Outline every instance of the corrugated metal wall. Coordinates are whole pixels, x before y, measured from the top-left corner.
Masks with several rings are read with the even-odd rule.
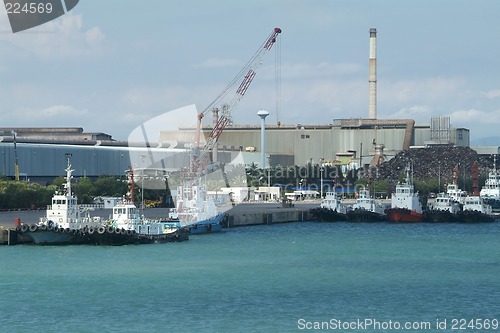
[[[17,143],[18,160],[21,177],[34,178],[51,178],[65,175],[66,159],[66,154],[70,154],[75,177],[85,176],[90,177],[96,177],[102,175],[125,175],[125,171],[131,166],[138,168],[160,167],[176,169],[185,164],[187,159],[185,154],[177,154],[173,157],[169,150],[141,148],[132,148],[132,155],[128,147],[84,146],[66,145],[33,144]],[[15,175],[15,155],[13,143],[0,143],[0,174],[10,177]],[[142,157],[131,162],[130,155]]]
[[[295,156],[295,164],[300,165],[308,163],[312,158],[313,163],[317,163],[321,157],[327,160],[335,160],[337,153],[342,153],[352,150],[359,152],[361,143],[363,143],[363,155],[373,154],[373,139],[377,142],[385,145],[387,151],[396,152],[402,150],[405,133],[405,128],[377,129],[355,129],[349,130],[337,128],[329,129],[302,129],[280,130],[270,130],[266,132],[266,153],[277,153],[290,154]],[[249,130],[235,131],[228,130],[223,133],[219,141],[219,147],[224,146],[228,147],[253,146],[259,151],[260,149],[260,130]]]
[[[66,160],[66,154],[70,154],[75,176],[87,176],[92,177],[100,175],[123,175],[130,164],[129,154],[126,148],[120,149],[103,147],[89,146],[53,145],[17,143],[17,151],[20,174],[29,177],[48,177],[61,176],[65,174]],[[10,177],[14,176],[15,170],[15,153],[13,143],[0,144],[0,173]]]

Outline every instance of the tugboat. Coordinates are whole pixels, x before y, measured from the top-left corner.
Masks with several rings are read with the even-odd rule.
[[[125,200],[113,207],[112,217],[108,224],[107,228],[101,227],[98,230],[98,234],[113,233],[121,235],[133,236],[137,243],[162,243],[166,242],[187,240],[189,231],[182,227],[180,223],[166,219],[147,219],[140,215],[139,209],[129,200]],[[102,236],[94,241],[106,245],[106,238]]]
[[[495,221],[491,206],[487,205],[484,201],[480,196],[467,196],[464,202],[462,211],[458,213],[459,222],[468,223],[491,222]]]
[[[414,186],[410,178],[410,167],[406,166],[406,178],[404,183],[398,183],[396,186],[396,192],[391,194],[391,207],[386,209],[385,212],[388,220],[392,222],[419,222],[423,221],[424,216],[418,193],[414,191]]]
[[[434,202],[425,213],[425,220],[431,222],[455,222],[459,221],[458,213],[461,211],[461,206],[447,193],[442,193],[438,194]]]
[[[220,232],[223,226],[224,214],[218,213],[216,203],[212,200],[207,198],[205,186],[201,185],[194,185],[189,187],[183,186],[178,186],[177,193],[181,196],[177,199],[176,207],[169,210],[169,220],[179,222],[181,226],[188,228],[190,234],[205,234],[209,233]]]
[[[496,154],[494,157],[494,167],[489,173],[484,185],[481,190],[479,194],[486,204],[490,205],[494,211],[499,210],[500,208],[500,174],[496,168]]]
[[[34,244],[50,245],[67,244],[82,244],[86,242],[89,234],[93,233],[96,228],[102,226],[102,220],[98,217],[91,218],[88,210],[81,210],[77,202],[77,197],[72,193],[71,186],[72,172],[69,155],[66,171],[66,180],[63,193],[56,191],[52,198],[51,205],[47,206],[46,216],[41,218],[38,224],[34,224],[30,225],[24,224],[17,226],[16,230],[21,234],[26,236],[32,240]]]
[[[320,221],[327,221],[331,222],[336,221],[347,221],[347,207],[342,203],[338,197],[337,193],[333,191],[327,191],[325,197],[321,203],[320,207],[314,208],[309,211],[314,217]]]
[[[81,210],[76,197],[71,191],[72,167],[68,156],[64,189],[64,193],[56,192],[52,199],[52,204],[47,207],[46,216],[41,218],[37,224],[28,225],[24,224],[17,226],[16,230],[20,235],[24,235],[31,239],[35,245],[59,245],[82,244],[105,245],[116,245],[137,244],[186,240],[188,232],[179,225],[164,221],[150,221],[140,217],[134,205],[129,203],[121,204],[113,209],[113,219],[105,222],[98,217],[91,218],[88,210]]]
[[[367,190],[361,190],[358,195],[358,197],[355,204],[353,204],[352,209],[347,212],[347,220],[353,222],[379,222],[385,220],[385,208],[382,204],[378,203],[375,199],[370,197],[370,192]]]
[[[451,184],[447,185],[447,190],[446,194],[450,197],[451,201],[455,202],[459,204],[463,204],[465,199],[467,196],[467,192],[458,188],[457,181],[455,177],[454,184]]]

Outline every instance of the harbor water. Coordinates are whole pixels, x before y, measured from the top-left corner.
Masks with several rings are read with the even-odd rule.
[[[338,223],[296,222],[290,223],[233,228],[217,234],[191,236],[188,242],[114,247],[85,246],[42,246],[24,245],[0,247],[0,332],[295,332],[306,331],[369,332],[499,332],[500,308],[500,224],[442,224]],[[462,320],[489,321],[489,329],[459,328]]]

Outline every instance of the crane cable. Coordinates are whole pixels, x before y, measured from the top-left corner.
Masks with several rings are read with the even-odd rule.
[[[276,123],[279,128],[281,124],[281,38],[276,41],[275,52],[275,80],[276,106],[275,104],[276,112]]]

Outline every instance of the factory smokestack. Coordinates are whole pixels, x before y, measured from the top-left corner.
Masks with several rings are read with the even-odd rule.
[[[376,29],[371,27],[370,32],[370,39],[369,62],[369,102],[368,119],[376,119],[377,117],[376,84],[376,80],[377,82],[376,75]]]

